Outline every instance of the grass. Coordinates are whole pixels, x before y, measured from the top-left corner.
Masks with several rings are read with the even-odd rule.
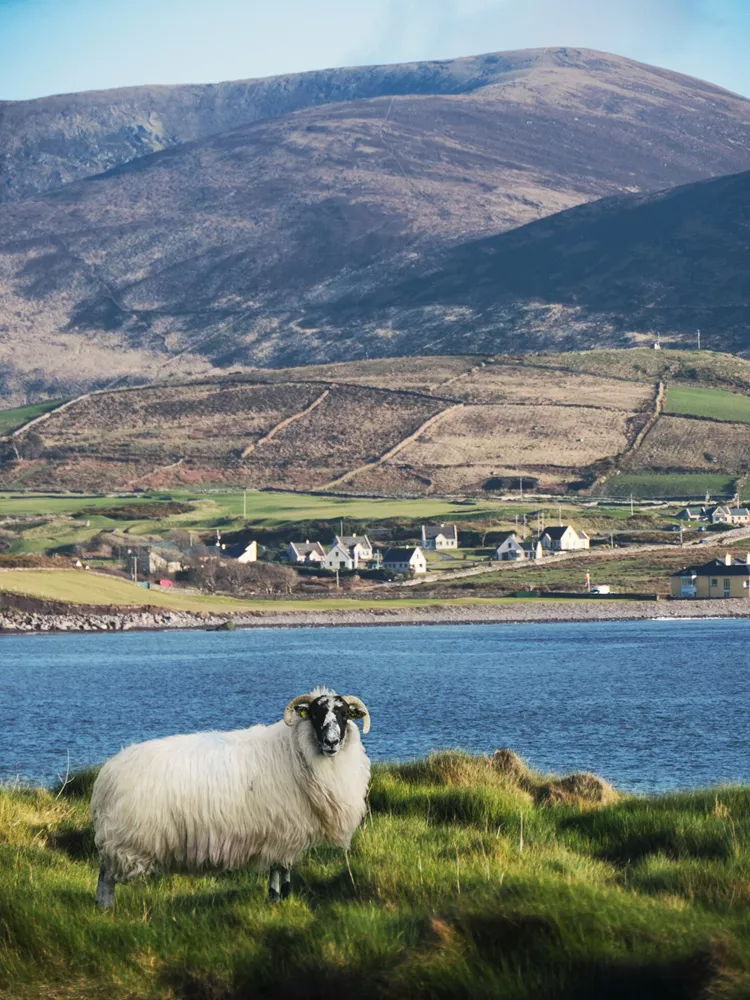
[[[294,871],[295,896],[276,907],[265,904],[265,878],[251,871],[195,877],[169,875],[119,888],[116,912],[100,914],[93,905],[97,868],[88,816],[89,778],[72,782],[61,794],[39,789],[0,789],[0,990],[3,1000],[50,997],[72,1000],[240,1000],[252,997],[324,997],[546,1000],[551,998],[669,1000],[738,1000],[750,991],[750,789],[726,788],[652,798],[621,798],[605,806],[572,794],[565,784],[526,772],[504,773],[487,761],[453,752],[406,764],[374,767],[368,821],[355,836],[349,855],[325,847],[312,851]]]
[[[608,478],[602,485],[592,492],[597,496],[627,498],[632,494],[635,498],[696,497],[703,499],[706,493],[712,496],[731,496],[734,492],[736,477],[724,474],[700,473],[625,473]]]
[[[706,417],[718,420],[734,422],[750,422],[750,397],[723,390],[681,385],[669,385],[667,392],[664,410],[668,413],[700,417]]]
[[[66,400],[58,399],[4,410],[0,410],[0,435],[7,435],[35,418],[60,406]]]
[[[273,613],[293,611],[304,612],[332,610],[358,610],[448,605],[495,604],[498,600],[467,597],[447,600],[436,597],[397,597],[390,599],[336,598],[307,599],[243,600],[227,597],[176,593],[142,588],[124,579],[81,570],[67,570],[25,569],[0,572],[0,592],[20,594],[45,600],[96,606],[152,606],[179,611],[218,613],[249,611]]]

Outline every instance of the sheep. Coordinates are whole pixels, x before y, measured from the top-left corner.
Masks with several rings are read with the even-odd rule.
[[[104,910],[115,905],[115,884],[157,871],[230,870],[249,865],[269,870],[269,900],[275,902],[291,893],[291,868],[305,850],[321,842],[347,848],[364,815],[371,766],[353,719],[363,719],[363,734],[370,730],[370,714],[359,697],[341,696],[326,688],[317,688],[308,694],[296,697],[286,707],[282,721],[229,732],[209,732],[172,736],[129,746],[105,763],[92,790],[91,812],[101,865],[96,895],[97,905]]]

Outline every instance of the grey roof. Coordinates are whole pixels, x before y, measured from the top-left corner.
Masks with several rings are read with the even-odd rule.
[[[678,577],[687,576],[713,577],[726,576],[745,576],[750,577],[750,565],[745,562],[742,563],[734,562],[730,565],[726,565],[724,561],[716,559],[707,563],[696,566],[687,567],[672,576]]]
[[[306,555],[312,552],[315,552],[322,555],[325,555],[325,550],[320,542],[294,542],[290,543],[300,555]]]
[[[442,524],[440,525],[423,525],[422,529],[424,538],[428,539],[432,539],[441,534],[447,537],[457,538],[457,530],[455,524],[449,525]]]
[[[366,535],[336,535],[335,540],[345,546],[351,548],[357,544],[361,544],[365,547],[371,547],[369,539]]]
[[[408,562],[413,556],[418,549],[418,547],[412,547],[410,548],[393,548],[386,550],[383,559],[384,562]]]
[[[551,526],[544,529],[543,535],[546,535],[552,539],[561,539],[571,526],[572,525],[564,525],[562,526]],[[574,529],[572,529],[577,534]]]
[[[750,513],[746,507],[734,507],[729,509],[729,513],[734,516],[750,516]]]
[[[509,538],[513,538],[515,541],[520,542],[516,532],[514,531],[507,531],[498,534],[498,540],[496,543],[496,547],[498,547],[508,540]]]

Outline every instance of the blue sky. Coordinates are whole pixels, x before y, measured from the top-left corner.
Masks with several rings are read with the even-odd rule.
[[[335,66],[443,58],[501,50],[561,45],[597,48],[695,75],[750,96],[750,0],[261,0],[0,0],[0,99],[22,99],[56,93],[154,83],[214,82]]]

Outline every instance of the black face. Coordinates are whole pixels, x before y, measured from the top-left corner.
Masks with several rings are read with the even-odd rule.
[[[335,756],[343,746],[346,735],[348,721],[352,716],[349,706],[345,700],[337,695],[323,695],[310,702],[309,705],[301,705],[297,707],[297,712],[304,718],[309,718],[312,725],[322,753],[328,756]]]

